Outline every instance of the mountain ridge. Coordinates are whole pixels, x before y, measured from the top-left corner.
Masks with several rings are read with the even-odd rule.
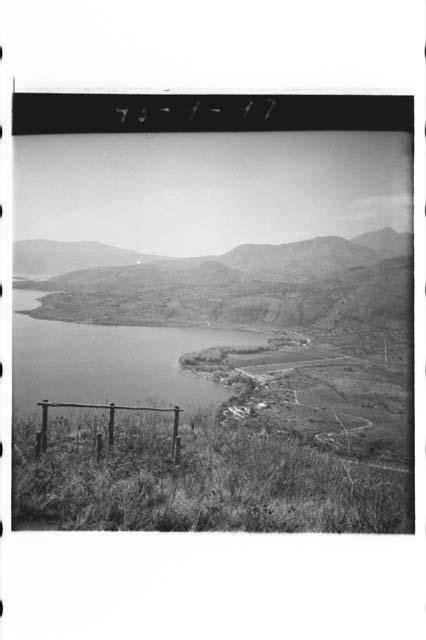
[[[360,234],[352,238],[352,242],[359,245],[373,250],[379,253],[384,257],[391,257],[401,255],[412,254],[413,250],[414,234],[410,232],[397,232],[391,227],[387,226],[377,230]]]
[[[251,274],[258,274],[268,278],[275,277],[280,274],[292,272],[294,277],[298,279],[322,277],[342,269],[379,262],[382,257],[372,250],[355,244],[350,241],[338,236],[322,236],[293,243],[287,243],[276,245],[240,245],[229,252],[219,257],[219,261],[228,266],[239,269]]]
[[[239,245],[224,254],[193,257],[172,257],[140,253],[136,251],[117,247],[94,241],[72,241],[68,242],[38,239],[17,241],[14,245],[14,271],[16,275],[22,274],[38,276],[55,276],[70,272],[101,267],[117,267],[151,263],[173,263],[177,268],[194,266],[208,262],[217,262],[251,275],[271,279],[286,279],[301,280],[311,277],[322,277],[342,269],[376,263],[385,258],[410,252],[410,239],[403,234],[399,234],[390,228],[356,236],[352,241],[336,236],[321,236],[297,242],[274,244],[263,243],[259,244],[247,243]],[[393,244],[381,240],[384,232],[398,238]]]

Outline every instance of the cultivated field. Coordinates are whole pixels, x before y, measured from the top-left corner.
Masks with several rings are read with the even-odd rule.
[[[255,366],[275,364],[280,364],[284,365],[288,363],[294,363],[307,361],[326,359],[330,359],[330,353],[320,351],[316,349],[309,348],[301,349],[282,349],[265,351],[255,354],[249,354],[233,353],[228,356],[227,360],[231,366],[238,367]],[[340,355],[336,352],[336,356]]]
[[[331,358],[311,359],[308,354],[304,357],[307,359],[292,360],[281,362],[276,362],[273,364],[262,364],[240,367],[235,370],[256,377],[261,377],[265,374],[271,374],[282,371],[288,371],[292,369],[297,369],[317,367],[331,367],[336,366],[341,367],[343,363],[353,365],[362,364],[358,361],[348,356],[340,356]]]

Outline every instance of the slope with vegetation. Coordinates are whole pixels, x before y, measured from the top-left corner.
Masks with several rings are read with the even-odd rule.
[[[106,421],[81,416],[52,425],[52,441],[42,461],[34,460],[32,445],[33,423],[16,419],[13,437],[20,452],[15,457],[13,492],[13,529],[25,528],[185,531],[340,532],[374,532],[379,533],[408,532],[413,530],[411,503],[411,478],[398,477],[391,471],[359,466],[349,466],[344,459],[336,458],[327,451],[310,448],[296,434],[272,432],[265,437],[263,422],[253,417],[243,429],[238,423],[223,426],[205,412],[192,417],[197,429],[184,438],[181,463],[176,466],[169,461],[170,427],[165,421],[138,416],[121,423],[121,434],[113,452],[106,451],[98,463],[92,447],[93,436],[101,429],[106,430]]]
[[[383,339],[383,334],[406,336],[412,331],[410,317],[413,295],[413,265],[410,257],[396,257],[368,266],[359,265],[313,281],[309,279],[299,283],[263,280],[211,261],[195,266],[180,266],[174,263],[162,263],[80,271],[56,277],[43,282],[22,281],[14,284],[18,287],[60,292],[44,296],[39,307],[25,313],[38,318],[103,324],[185,326],[234,327],[277,329],[302,327],[311,331],[326,332],[332,337],[351,334],[359,345],[372,337]]]

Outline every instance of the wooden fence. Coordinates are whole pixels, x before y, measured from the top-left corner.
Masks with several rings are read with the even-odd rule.
[[[112,403],[104,405],[102,404],[89,404],[65,402],[50,402],[46,399],[41,402],[37,402],[37,405],[42,407],[42,429],[36,433],[36,441],[35,448],[36,458],[40,458],[41,453],[45,453],[48,445],[48,407],[55,407],[93,408],[98,409],[109,409],[108,438],[108,443],[110,450],[114,445],[114,430],[115,412],[118,410],[135,411],[146,411],[174,413],[174,418],[172,440],[172,458],[175,464],[179,464],[181,455],[181,440],[179,434],[179,414],[184,411],[178,405],[172,408],[142,407],[119,405]],[[103,446],[103,434],[98,432],[96,441],[98,462],[101,459]]]

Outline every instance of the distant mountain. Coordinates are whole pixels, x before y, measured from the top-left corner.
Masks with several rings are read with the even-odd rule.
[[[383,257],[390,257],[402,255],[411,255],[413,251],[413,243],[414,237],[413,233],[407,232],[399,233],[390,227],[386,227],[376,231],[364,233],[353,238],[352,242],[356,244],[370,249],[377,252]]]
[[[325,236],[299,242],[278,245],[260,244],[251,244],[241,245],[227,253],[216,258],[221,263],[249,274],[268,279],[283,279],[291,281],[296,281],[324,277],[348,268],[371,265],[383,259],[374,250],[335,236]]]
[[[167,264],[177,269],[190,269],[205,264],[215,264],[214,271],[218,270],[218,264],[241,272],[247,276],[269,281],[301,282],[311,278],[321,278],[348,268],[373,264],[383,259],[383,255],[371,248],[334,236],[325,236],[305,241],[278,245],[264,244],[249,244],[241,245],[223,255],[188,258],[170,258],[140,253],[95,242],[63,242],[43,240],[30,240],[16,242],[14,246],[14,275],[26,275],[27,277],[54,276],[75,271],[104,267],[117,267],[144,264]],[[204,277],[208,277],[209,266],[205,268]],[[101,277],[98,272],[94,277]]]
[[[115,247],[96,242],[63,242],[39,239],[18,241],[14,243],[13,264],[14,274],[23,274],[30,276],[51,276],[71,271],[102,266],[118,266],[135,264],[139,261],[146,262],[162,259],[158,256],[146,255],[130,250]]]

